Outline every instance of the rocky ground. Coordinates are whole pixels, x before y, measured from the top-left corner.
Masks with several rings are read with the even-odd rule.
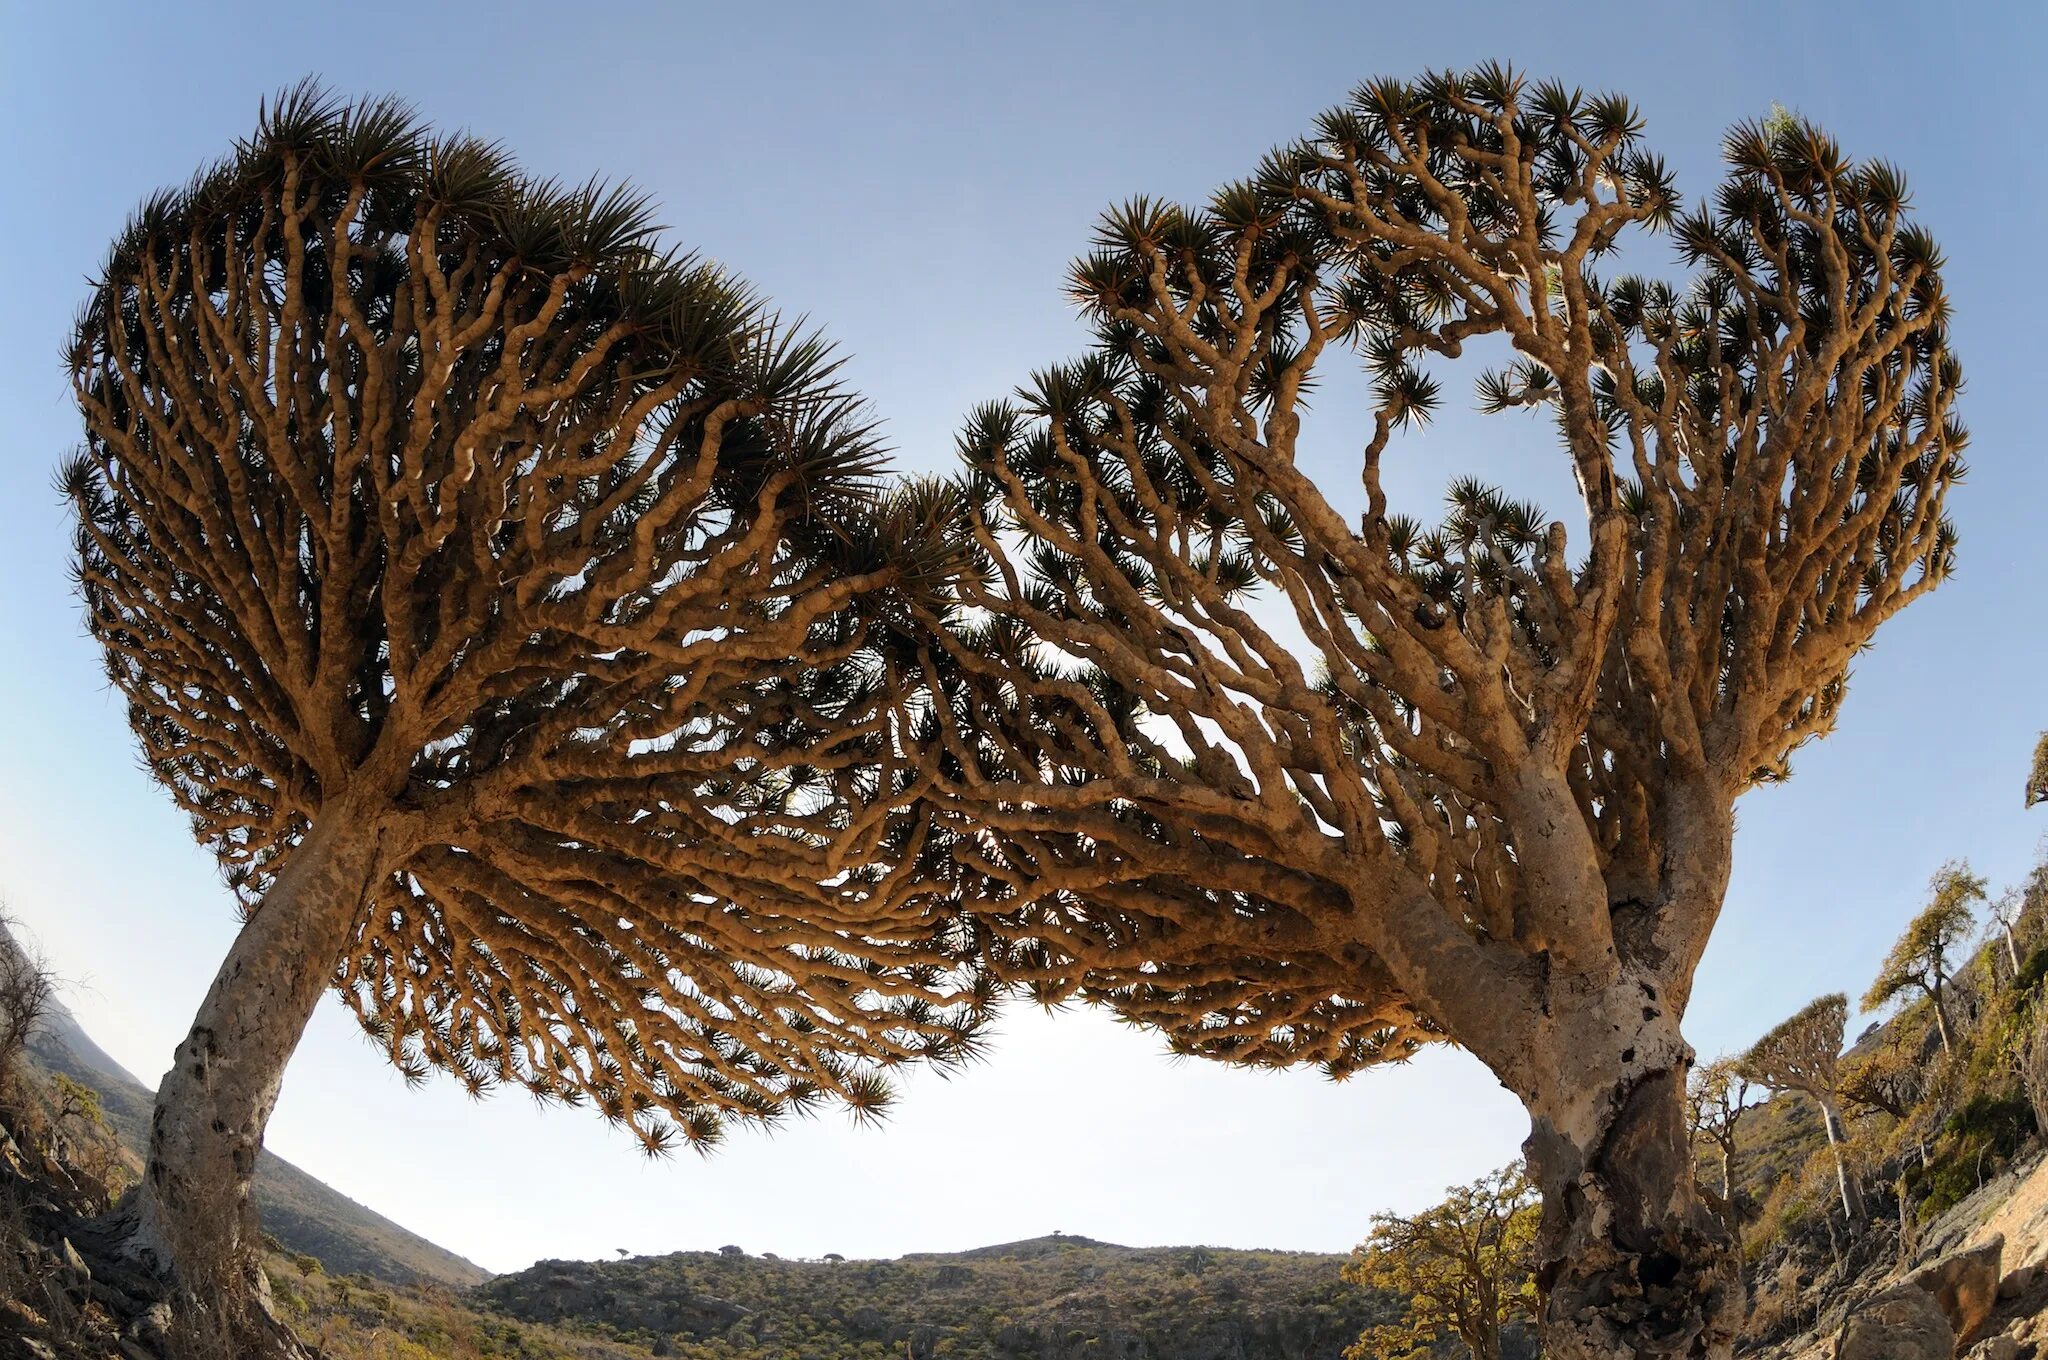
[[[1767,1306],[1772,1293],[1797,1289],[1813,1320],[1789,1338],[1749,1352],[1759,1360],[2015,1360],[2048,1359],[2048,1152],[2037,1152],[1996,1177],[1921,1232],[1911,1261],[1895,1264],[1897,1235],[1880,1235],[1874,1240],[1890,1244],[1894,1261],[1868,1260],[1810,1281],[1759,1282],[1758,1299]]]

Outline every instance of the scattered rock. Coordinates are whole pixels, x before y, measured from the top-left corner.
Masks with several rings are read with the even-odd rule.
[[[92,1277],[90,1270],[68,1237],[60,1238],[58,1252],[60,1271],[67,1285],[76,1291],[82,1291],[89,1287]]]
[[[1945,1314],[1959,1342],[1968,1342],[1995,1308],[2001,1280],[2000,1263],[2005,1238],[1998,1234],[1976,1248],[1952,1253],[1914,1272],[1905,1283],[1930,1293]]]
[[[1968,1352],[1968,1360],[2017,1360],[2020,1350],[2020,1343],[2011,1335],[2001,1334],[1986,1339],[1979,1343]]]
[[[1953,1360],[1956,1341],[1954,1329],[1931,1291],[1908,1283],[1884,1291],[1848,1316],[1834,1337],[1830,1360]]]
[[[1998,1298],[2003,1301],[2013,1300],[2026,1294],[2034,1285],[2039,1275],[2039,1263],[2030,1263],[2016,1268],[2005,1275],[1998,1286]]]

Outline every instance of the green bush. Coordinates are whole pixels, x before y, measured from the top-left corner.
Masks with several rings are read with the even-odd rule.
[[[2032,952],[2022,965],[2014,981],[2014,992],[2020,995],[2030,996],[2038,989],[2044,977],[2048,977],[2048,944]]]
[[[2017,1153],[2036,1130],[2032,1107],[2021,1093],[2009,1092],[1976,1094],[1944,1124],[1927,1167],[1909,1169],[1906,1180],[1909,1194],[1924,1195],[1916,1211],[1917,1220],[1924,1223],[1962,1202]]]

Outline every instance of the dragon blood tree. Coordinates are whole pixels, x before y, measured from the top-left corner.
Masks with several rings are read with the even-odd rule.
[[[1551,1357],[1726,1355],[1742,1306],[1730,1235],[1694,1192],[1681,1019],[1729,879],[1734,802],[1833,724],[1851,662],[1882,622],[1943,581],[1955,550],[1943,498],[1963,471],[1939,257],[1890,165],[1850,161],[1819,129],[1791,117],[1734,129],[1725,140],[1730,172],[1709,205],[1687,213],[1625,99],[1587,96],[1490,68],[1372,84],[1200,209],[1138,201],[1110,214],[1071,281],[1098,345],[967,424],[961,516],[982,557],[925,666],[937,698],[922,730],[947,753],[934,801],[957,829],[945,848],[1002,973],[1048,1000],[1077,995],[1165,1032],[1174,1051],[1260,1067],[1317,1064],[1338,1077],[1446,1041],[1474,1052],[1529,1109],[1529,1170],[1544,1199],[1539,1271]],[[1461,481],[1436,528],[1393,512],[1381,483],[1388,450],[1439,402],[1440,372],[1481,342],[1509,362],[1477,379],[1484,408],[1542,410],[1582,494],[1583,536],[1498,491]],[[1352,498],[1343,512],[1296,459],[1317,364],[1348,344],[1377,379]],[[1640,232],[1670,232],[1692,277],[1682,287],[1596,268]]]
[[[901,855],[902,818],[886,818],[910,778],[888,740],[873,645],[946,577],[937,535],[874,484],[878,450],[821,343],[783,332],[746,291],[714,268],[655,251],[644,201],[627,190],[534,183],[492,145],[433,135],[388,101],[347,105],[302,87],[267,109],[256,135],[185,189],[149,200],[116,243],[68,351],[87,441],[62,478],[77,511],[77,573],[91,624],[151,769],[225,867],[247,919],[160,1089],[143,1184],[120,1212],[121,1247],[220,1327],[282,1347],[262,1305],[249,1178],[286,1064],[321,993],[332,987],[409,1077],[442,1068],[474,1090],[502,1083],[597,1108],[653,1148],[716,1140],[722,1113],[756,1121],[832,1099],[871,1113],[888,1100],[885,1066],[968,1055],[990,990],[959,953],[969,936],[868,866]]]
[[[1739,1074],[1775,1092],[1798,1091],[1813,1099],[1820,1109],[1825,1134],[1836,1168],[1839,1193],[1845,1217],[1853,1222],[1866,1214],[1859,1178],[1843,1150],[1849,1138],[1841,1110],[1847,1080],[1840,1061],[1848,1012],[1846,995],[1836,993],[1822,996],[1769,1031],[1735,1062]]]

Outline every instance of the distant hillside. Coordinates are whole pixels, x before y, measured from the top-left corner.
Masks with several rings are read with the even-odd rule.
[[[1058,1235],[950,1254],[921,1253],[893,1260],[793,1261],[737,1253],[684,1253],[611,1262],[550,1261],[493,1280],[473,1293],[475,1302],[522,1321],[577,1326],[608,1339],[642,1344],[684,1360],[879,1360],[883,1357],[959,1360],[1053,1360],[1099,1356],[1133,1360],[1336,1360],[1368,1324],[1383,1319],[1386,1303],[1341,1281],[1343,1256],[1211,1248],[1132,1248]]]
[[[265,1152],[258,1164],[254,1190],[265,1230],[293,1251],[312,1255],[333,1275],[360,1273],[399,1284],[430,1283],[462,1287],[489,1279],[488,1271],[418,1236],[339,1193],[281,1158]],[[30,1045],[31,1060],[47,1071],[67,1075],[99,1091],[107,1118],[126,1146],[139,1155],[147,1141],[154,1091],[120,1066],[87,1035],[71,1013],[60,1004]],[[13,944],[0,934],[0,948]]]

